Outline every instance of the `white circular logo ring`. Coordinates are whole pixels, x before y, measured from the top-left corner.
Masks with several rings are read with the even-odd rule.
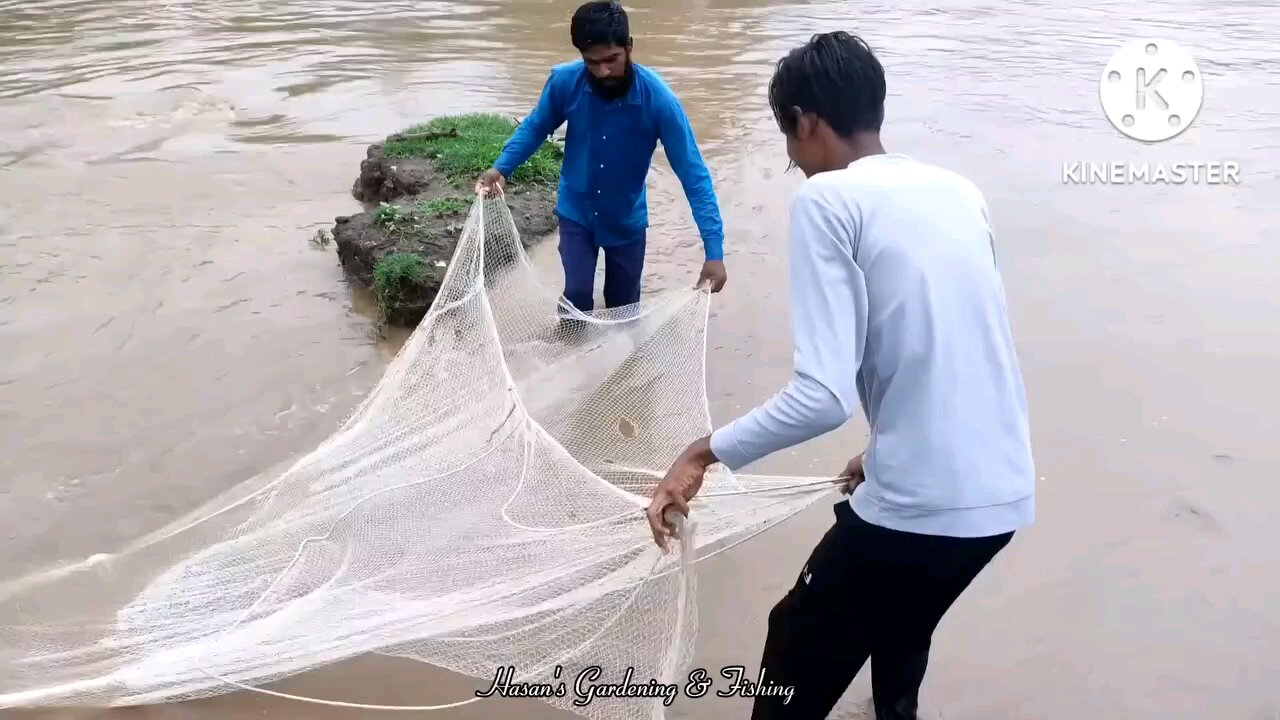
[[[1161,39],[1139,39],[1127,44],[1114,54],[1104,69],[1100,81],[1100,99],[1104,112],[1115,128],[1128,137],[1145,142],[1160,142],[1176,136],[1192,124],[1201,109],[1204,92],[1202,76],[1192,56],[1173,41]]]

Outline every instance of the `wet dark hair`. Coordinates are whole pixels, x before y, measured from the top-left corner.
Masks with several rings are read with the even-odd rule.
[[[580,6],[572,17],[570,31],[572,45],[581,52],[585,52],[588,48],[599,45],[615,45],[621,47],[629,47],[631,40],[627,13],[618,2],[606,0],[587,2]]]
[[[883,68],[868,45],[859,37],[843,31],[813,35],[807,44],[796,48],[779,60],[769,86],[769,101],[780,129],[789,136],[794,132],[797,122],[794,107],[806,113],[813,113],[823,120],[840,136],[847,138],[860,131],[879,131],[883,122],[886,82]]]

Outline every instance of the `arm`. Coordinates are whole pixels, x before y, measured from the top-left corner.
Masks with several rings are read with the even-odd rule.
[[[993,265],[999,272],[999,257],[995,245],[993,224],[991,220],[989,209],[984,199],[979,196],[979,202],[983,218],[986,223],[992,257]]]
[[[508,140],[493,165],[508,180],[514,171],[539,149],[551,134],[563,124],[565,120],[563,100],[554,73],[548,76],[537,104]]]
[[[835,430],[851,418],[857,404],[856,372],[861,366],[865,346],[868,312],[865,278],[852,256],[852,241],[859,229],[844,222],[811,188],[800,191],[793,204],[790,228],[790,292],[795,340],[794,375],[782,391],[756,409],[714,432],[707,445],[714,458],[734,471],[767,455]]]
[[[672,168],[680,180],[704,245],[707,261],[719,261],[723,259],[723,232],[722,223],[710,174],[699,152],[694,135],[687,118],[678,100],[674,95],[668,95],[658,111],[658,131],[665,153]]]
[[[986,228],[992,257],[993,266],[999,271],[999,260],[995,245],[993,224],[988,205],[980,189],[972,183],[967,183],[966,187],[970,196],[970,200],[977,209]]]

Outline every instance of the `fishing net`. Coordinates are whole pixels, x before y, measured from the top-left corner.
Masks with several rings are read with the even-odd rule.
[[[79,704],[116,705],[177,701],[245,689],[277,693],[266,685],[287,676],[370,652],[410,658],[490,682],[498,668],[512,668],[514,682],[569,684],[567,695],[545,699],[553,705],[598,720],[662,717],[663,700],[651,697],[605,697],[577,706],[571,680],[593,665],[601,670],[596,684],[632,682],[679,683],[687,678],[697,628],[694,561],[729,547],[805,509],[831,487],[830,481],[736,474],[712,468],[672,553],[655,547],[644,513],[653,488],[681,449],[712,429],[703,380],[710,294],[704,289],[674,290],[626,308],[580,313],[561,299],[559,283],[543,284],[526,254],[504,199],[476,199],[433,306],[363,403],[328,440],[296,462],[254,477],[172,524],[122,549],[0,584],[0,707]],[[474,695],[438,706],[479,701]]]

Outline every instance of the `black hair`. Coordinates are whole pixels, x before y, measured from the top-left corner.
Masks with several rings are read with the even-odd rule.
[[[797,123],[794,107],[805,113],[813,113],[826,122],[839,136],[847,138],[860,131],[879,131],[883,122],[886,85],[883,67],[867,44],[859,37],[843,31],[813,35],[807,44],[796,48],[779,60],[769,86],[769,101],[780,129],[785,133],[793,134]]]
[[[627,14],[619,2],[607,0],[586,2],[577,9],[572,17],[570,31],[572,45],[581,52],[585,52],[588,48],[599,45],[615,45],[621,47],[629,47],[631,39]]]

